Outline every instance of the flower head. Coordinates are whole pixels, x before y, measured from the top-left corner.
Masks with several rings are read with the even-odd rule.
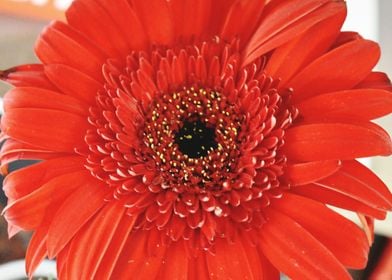
[[[365,265],[372,236],[374,218],[383,219],[392,206],[392,195],[378,177],[354,159],[376,155],[391,155],[392,144],[388,133],[370,121],[392,112],[392,87],[387,75],[371,71],[379,59],[379,46],[357,34],[339,31],[347,13],[344,1],[321,0],[261,1],[252,0],[146,1],[138,0],[98,1],[76,0],[66,13],[67,23],[55,22],[46,28],[38,40],[35,51],[43,64],[19,66],[2,72],[1,78],[17,86],[5,96],[5,113],[1,125],[6,141],[1,151],[2,170],[6,170],[8,163],[18,159],[39,159],[39,163],[7,175],[4,188],[9,200],[5,213],[11,235],[22,229],[35,231],[27,253],[27,270],[30,275],[44,257],[57,258],[59,279],[129,279],[143,275],[144,279],[277,279],[280,271],[295,279],[349,279],[345,267],[360,268]],[[357,212],[363,224],[362,229],[325,206],[331,205]]]

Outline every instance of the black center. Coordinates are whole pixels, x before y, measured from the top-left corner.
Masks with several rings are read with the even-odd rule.
[[[209,150],[217,148],[217,143],[215,140],[215,129],[207,127],[205,123],[199,120],[194,121],[188,121],[184,122],[181,128],[175,135],[175,143],[177,143],[181,152],[191,158],[199,158],[207,155]]]

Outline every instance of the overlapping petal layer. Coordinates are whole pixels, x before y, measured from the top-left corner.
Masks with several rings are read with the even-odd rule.
[[[254,0],[148,0],[75,0],[66,14],[67,22],[54,22],[45,29],[36,44],[36,52],[42,64],[19,66],[0,72],[0,78],[15,86],[4,98],[6,112],[1,121],[4,143],[1,149],[1,170],[6,171],[9,163],[19,159],[34,159],[42,162],[9,174],[3,186],[10,202],[4,211],[11,235],[22,229],[35,231],[27,253],[27,270],[30,276],[44,257],[57,258],[59,279],[278,279],[280,271],[295,279],[350,279],[345,267],[360,268],[366,264],[373,219],[385,219],[386,212],[392,209],[392,195],[376,175],[355,160],[360,157],[392,154],[392,144],[388,133],[371,121],[392,112],[392,87],[387,75],[371,71],[381,55],[378,45],[354,33],[340,32],[346,13],[345,1],[319,0],[258,1]],[[327,204],[358,212],[364,225],[364,230],[329,209]]]

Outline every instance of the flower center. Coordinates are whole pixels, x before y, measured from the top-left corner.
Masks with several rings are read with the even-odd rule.
[[[179,150],[184,154],[191,158],[198,158],[203,157],[207,155],[209,150],[217,149],[217,143],[215,139],[215,128],[207,126],[207,124],[198,119],[195,120],[189,120],[185,121],[180,129],[175,135],[175,143],[179,146]]]
[[[125,69],[120,62],[110,61],[103,67],[106,81],[105,88],[98,93],[96,106],[90,108],[89,122],[93,125],[84,138],[88,146],[86,166],[95,177],[103,181],[113,189],[113,197],[117,199],[126,198],[127,214],[138,217],[134,229],[149,229],[156,227],[162,234],[162,240],[169,238],[176,242],[181,236],[200,249],[207,250],[218,236],[234,240],[236,230],[245,230],[251,236],[250,231],[261,227],[264,222],[263,209],[269,205],[272,199],[280,198],[286,185],[281,179],[287,159],[280,149],[284,144],[285,131],[299,113],[290,103],[291,90],[279,89],[279,82],[264,72],[265,61],[261,59],[242,69],[237,44],[228,45],[216,39],[211,41],[181,49],[157,49],[150,54],[134,52],[127,57]]]
[[[231,172],[236,165],[237,160],[240,154],[238,149],[241,139],[239,134],[241,121],[243,117],[232,104],[216,90],[192,87],[183,89],[172,94],[165,94],[158,96],[150,109],[144,129],[144,142],[146,146],[144,153],[145,157],[152,159],[165,184],[175,189],[185,189],[194,192],[209,190],[220,190],[226,180],[232,180]]]

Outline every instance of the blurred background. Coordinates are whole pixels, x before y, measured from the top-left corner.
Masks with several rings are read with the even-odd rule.
[[[64,11],[73,0],[0,0],[0,69],[6,69],[19,64],[37,62],[33,49],[35,41],[43,27],[53,18],[62,19]],[[349,14],[344,29],[358,32],[366,38],[380,42],[383,53],[377,70],[392,74],[392,0],[347,0]],[[370,256],[370,261],[367,270],[353,272],[354,279],[392,280],[392,244],[390,240],[392,236],[392,215],[389,215],[387,220],[376,224],[377,237]],[[6,222],[0,216],[0,280],[9,280],[24,279],[23,259],[27,243],[29,238],[29,234],[21,234],[11,240],[7,239]],[[392,158],[362,159],[371,168],[391,187],[392,183]],[[55,268],[53,263],[44,263],[37,274],[43,274],[55,275]],[[392,115],[377,121],[392,134]],[[7,85],[0,83],[0,98],[9,89]],[[1,200],[0,208],[6,204],[4,195]],[[19,163],[11,168],[17,169],[26,163]],[[342,215],[347,215],[357,222],[356,218],[342,211]],[[23,260],[16,263],[9,263],[15,260]],[[22,275],[18,276],[12,270]]]

